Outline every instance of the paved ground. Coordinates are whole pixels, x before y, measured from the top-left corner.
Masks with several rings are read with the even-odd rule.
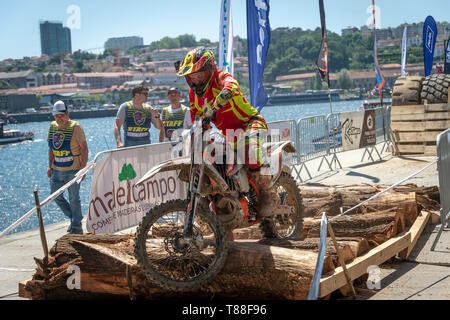
[[[443,232],[434,253],[429,250],[436,236],[436,231],[439,225],[429,225],[424,231],[417,244],[407,261],[397,261],[380,265],[381,290],[360,290],[356,299],[381,299],[385,300],[404,299],[443,299],[450,300],[450,233],[448,229]],[[381,154],[383,160],[376,162],[368,161],[366,153],[364,162],[359,162],[363,155],[362,149],[337,155],[343,169],[331,171],[322,165],[321,171],[317,171],[320,164],[320,159],[308,162],[308,168],[313,179],[307,181],[329,185],[342,185],[366,183],[370,184],[391,185],[416,172],[434,161],[435,157],[407,158],[395,158],[386,153]],[[43,253],[38,230],[30,230],[0,239],[0,299],[21,299],[18,295],[18,282],[31,278],[34,273],[35,264],[32,257],[42,257]],[[439,184],[435,164],[406,183],[414,183],[420,186],[434,186]],[[46,226],[46,233],[49,249],[55,241],[66,233],[68,221]],[[309,177],[304,167],[299,175],[303,181]],[[373,153],[375,160],[380,159]],[[127,230],[122,233],[128,233],[133,231]],[[378,146],[379,152],[382,146]]]

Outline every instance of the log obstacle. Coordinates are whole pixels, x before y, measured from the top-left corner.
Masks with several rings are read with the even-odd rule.
[[[200,298],[209,299],[254,299],[299,300],[306,299],[310,288],[318,257],[320,220],[315,216],[326,206],[331,209],[330,217],[339,213],[331,210],[337,204],[329,203],[332,199],[349,208],[379,192],[384,187],[364,186],[331,187],[314,185],[301,188],[306,205],[314,208],[305,219],[301,238],[293,240],[271,239],[261,239],[261,233],[257,226],[233,231],[235,240],[229,243],[229,253],[223,270],[205,286],[195,292],[181,293],[165,290],[148,280],[138,266],[134,257],[134,235],[66,235],[60,238],[49,252],[48,260],[35,258],[37,267],[33,279],[19,283],[19,296],[33,299],[147,299],[151,300],[162,299]],[[352,281],[365,276],[367,272],[367,263],[379,265],[400,253],[400,257],[407,257],[421,233],[423,226],[433,215],[424,209],[435,209],[439,204],[435,188],[422,188],[412,185],[405,185],[391,191],[377,201],[371,201],[350,214],[350,220],[341,217],[330,223],[337,238],[337,244]],[[327,237],[327,243],[319,297],[327,299],[332,292],[343,295],[349,292],[338,255],[331,239]],[[69,286],[74,279],[73,266],[78,267],[80,272],[79,289]]]

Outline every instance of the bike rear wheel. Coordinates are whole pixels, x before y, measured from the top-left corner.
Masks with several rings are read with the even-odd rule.
[[[188,200],[173,200],[151,209],[143,219],[136,232],[135,245],[134,251],[138,264],[148,279],[154,282],[163,288],[175,291],[193,291],[201,287],[220,272],[225,262],[227,255],[227,244],[224,227],[214,214],[199,205],[195,214],[192,240],[187,243],[183,237],[184,217],[188,204]]]
[[[292,209],[288,219],[283,219],[278,216],[267,218],[262,221],[260,225],[260,229],[264,238],[269,238],[292,239],[297,238],[302,230],[303,226],[303,207],[301,194],[296,182],[290,174],[282,172],[279,178],[274,185],[274,187],[281,201],[281,205],[290,206]]]

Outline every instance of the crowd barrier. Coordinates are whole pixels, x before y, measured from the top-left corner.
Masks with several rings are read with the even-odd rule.
[[[447,178],[450,177],[450,128],[440,134],[437,138],[437,152],[438,162],[437,166],[438,170],[439,187],[440,199],[440,206],[441,226],[431,248],[432,252],[434,250],[437,243],[445,226],[449,227],[450,223],[450,180]]]
[[[342,168],[337,155],[344,151],[343,144],[343,132],[341,124],[341,118],[344,113],[332,113],[327,116],[321,115],[308,117],[298,120],[297,125],[298,136],[292,141],[296,141],[298,164],[300,167],[299,172],[305,170],[310,180],[313,178],[308,167],[307,162],[315,159],[322,158],[318,171],[319,172],[325,162],[330,170],[338,167]],[[388,150],[390,142],[390,107],[380,107],[372,109],[375,114],[375,122],[376,144],[372,146],[364,147],[365,149],[361,161],[363,161],[366,153],[371,161],[375,161],[371,154],[376,153],[381,161],[381,153]],[[383,143],[381,152],[379,152],[376,145]],[[299,173],[297,179],[302,180]]]

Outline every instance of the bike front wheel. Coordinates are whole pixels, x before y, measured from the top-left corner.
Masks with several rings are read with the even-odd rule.
[[[204,285],[221,271],[225,262],[228,253],[225,229],[222,224],[213,213],[199,205],[194,218],[193,236],[187,239],[183,236],[184,218],[188,204],[188,200],[173,200],[152,208],[143,219],[138,228],[136,234],[134,251],[138,264],[148,279],[154,282],[163,288],[175,291],[193,291]]]

